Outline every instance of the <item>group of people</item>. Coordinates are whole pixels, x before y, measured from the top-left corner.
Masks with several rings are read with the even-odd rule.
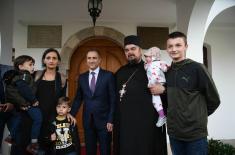
[[[142,51],[139,37],[132,35],[125,37],[124,42],[124,52],[128,63],[120,68],[115,74],[101,68],[100,64],[102,60],[98,49],[90,49],[86,55],[86,60],[89,70],[79,76],[78,82],[77,93],[72,103],[66,95],[66,88],[67,84],[65,76],[58,72],[58,65],[61,59],[57,50],[53,49],[47,49],[42,56],[42,63],[45,68],[43,71],[36,71],[33,77],[29,74],[33,72],[34,59],[28,56],[21,56],[16,59],[14,64],[15,70],[7,72],[4,77],[5,87],[5,100],[2,96],[3,90],[1,90],[0,135],[1,141],[4,127],[6,123],[11,134],[5,140],[12,144],[11,151],[11,155],[36,154],[41,154],[48,155],[52,154],[61,155],[80,155],[80,143],[77,131],[75,117],[82,103],[83,103],[83,121],[86,149],[86,155],[96,155],[98,145],[101,155],[166,155],[167,151],[165,122],[167,122],[167,129],[170,141],[171,148],[174,155],[207,155],[207,117],[215,111],[220,103],[220,99],[214,83],[206,68],[201,64],[186,58],[187,42],[187,37],[182,32],[174,32],[168,35],[166,50],[173,61],[170,66],[160,59],[160,49],[156,47],[151,48],[144,53],[146,63],[142,59]]]
[[[56,108],[58,103],[58,99],[66,95],[66,88],[67,86],[66,77],[62,74],[58,72],[58,66],[61,59],[59,53],[56,49],[50,48],[45,51],[42,56],[42,65],[46,68],[42,71],[36,71],[33,76],[32,74],[34,67],[34,60],[31,56],[24,55],[17,57],[14,62],[14,70],[7,71],[4,75],[4,79],[1,79],[1,84],[5,82],[5,91],[0,95],[5,97],[1,100],[0,125],[0,139],[2,142],[4,128],[6,123],[11,135],[4,140],[12,144],[11,149],[11,155],[38,154],[52,154],[55,152],[54,147],[54,143],[51,139],[51,135],[55,132],[56,128],[53,132],[53,126],[52,122],[56,120],[57,112],[59,112]]]

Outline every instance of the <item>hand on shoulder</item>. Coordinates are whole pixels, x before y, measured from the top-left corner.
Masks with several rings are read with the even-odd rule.
[[[75,117],[74,117],[69,113],[68,112],[67,117],[68,121],[72,124],[70,125],[76,125],[77,122]]]

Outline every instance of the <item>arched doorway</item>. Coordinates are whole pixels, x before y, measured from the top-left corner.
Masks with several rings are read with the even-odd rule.
[[[92,48],[98,49],[101,55],[101,68],[111,71],[114,73],[123,65],[126,64],[126,61],[122,46],[120,45],[115,41],[109,38],[99,36],[101,37],[91,37],[84,40],[79,44],[77,48],[74,52],[71,57],[70,63],[70,67],[68,79],[69,87],[69,97],[73,99],[76,94],[77,85],[77,81],[79,77],[80,74],[83,73],[88,70],[88,68],[86,64],[86,54],[89,49],[94,49]],[[82,122],[82,107],[81,107],[76,117],[76,118],[78,122],[79,133],[81,140],[82,144],[84,141],[84,134]]]
[[[101,36],[103,36],[115,41],[116,42],[121,46],[123,46],[123,42],[125,35],[118,31],[112,28],[101,26],[94,26],[96,27],[91,27],[83,29],[72,35],[71,35],[65,43],[62,49],[60,54],[62,59],[60,67],[60,71],[66,74],[67,76],[67,72],[70,68],[70,61],[73,54],[77,49],[77,48],[81,43],[83,41],[89,38]]]

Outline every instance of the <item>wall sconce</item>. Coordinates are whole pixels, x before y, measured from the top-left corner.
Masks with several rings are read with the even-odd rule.
[[[93,25],[95,26],[96,20],[99,16],[102,10],[102,0],[89,0],[88,3],[88,10],[90,14],[90,17],[91,15],[93,21]]]

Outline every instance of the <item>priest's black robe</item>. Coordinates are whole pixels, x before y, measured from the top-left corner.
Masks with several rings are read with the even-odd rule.
[[[155,124],[157,121],[158,115],[152,104],[152,96],[147,86],[148,82],[145,70],[143,60],[138,65],[132,65],[128,64],[122,67],[118,70],[116,74],[116,78],[118,98],[117,109],[115,114],[114,135],[114,154],[117,155],[166,155],[167,153],[166,137],[165,126],[158,128]],[[127,81],[126,92],[123,96],[121,102],[119,92],[122,88],[122,86],[128,79],[135,70],[136,72],[128,82]]]

